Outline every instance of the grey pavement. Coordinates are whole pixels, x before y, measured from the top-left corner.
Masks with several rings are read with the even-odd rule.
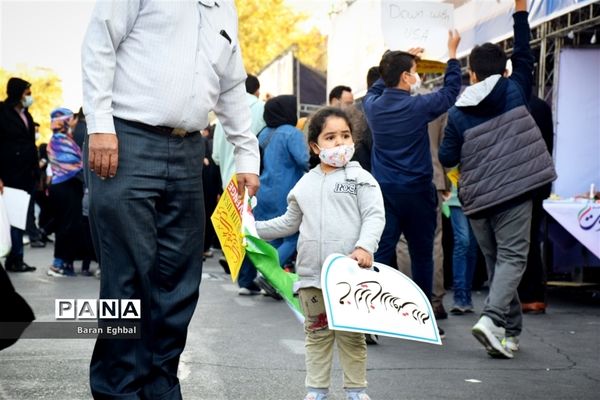
[[[492,360],[470,333],[470,328],[476,321],[477,315],[453,316],[439,322],[447,336],[442,347],[392,338],[381,338],[380,344],[368,347],[369,393],[374,400],[451,399],[600,399],[600,306],[570,293],[554,290],[550,292],[548,313],[544,315],[525,315],[520,350],[512,360]],[[237,288],[219,266],[215,257],[205,263],[199,303],[190,327],[187,346],[182,356],[179,374],[184,398],[194,400],[265,400],[302,399],[304,394],[304,352],[302,327],[285,304],[263,296],[244,297],[237,294]],[[88,365],[95,341],[88,339],[25,339],[0,353],[0,400],[30,400],[45,399],[78,400],[91,398],[88,386]],[[32,249],[26,246],[26,262],[39,267],[35,273],[10,274],[17,290],[28,300],[40,321],[54,321],[54,298],[97,298],[99,281],[93,277],[53,278],[45,275],[52,256],[52,248]],[[342,373],[337,362],[334,366],[330,400],[343,400]],[[474,296],[476,310],[481,310],[485,292],[476,292]],[[451,304],[451,291],[445,298],[446,305]]]

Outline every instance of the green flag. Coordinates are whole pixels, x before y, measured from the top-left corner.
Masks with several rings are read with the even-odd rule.
[[[246,253],[256,268],[264,277],[270,285],[274,287],[277,291],[284,299],[293,311],[300,317],[302,316],[302,310],[298,298],[294,296],[293,289],[294,282],[298,280],[297,274],[284,271],[279,264],[279,257],[276,249],[268,243],[261,239],[251,235],[245,234],[246,244]]]

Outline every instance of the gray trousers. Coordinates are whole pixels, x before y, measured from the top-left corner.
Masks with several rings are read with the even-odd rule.
[[[204,215],[202,181],[202,170],[204,147],[199,134],[182,138],[163,135],[133,126],[122,120],[114,119],[119,142],[119,164],[115,178],[103,180],[93,173],[87,173],[90,196],[90,222],[93,240],[101,268],[100,299],[141,299],[140,339],[97,339],[90,366],[90,384],[95,399],[147,400],[151,399],[180,400],[181,396],[177,372],[180,355],[184,349],[188,326],[197,303],[202,270]]]
[[[492,319],[496,325],[506,329],[506,336],[518,336],[522,330],[522,311],[517,289],[525,269],[529,250],[532,202],[529,200],[516,206],[486,218],[476,219],[468,218],[475,236],[485,258],[490,285],[489,293],[486,299],[482,313]]]

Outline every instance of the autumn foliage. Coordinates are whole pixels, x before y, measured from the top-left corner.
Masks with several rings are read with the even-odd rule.
[[[326,38],[315,28],[307,32],[302,31],[299,24],[307,19],[306,15],[296,13],[287,6],[284,0],[235,0],[239,18],[239,38],[246,69],[248,73],[257,73],[270,62],[291,47],[294,48],[294,54],[304,63],[322,71],[326,70]]]
[[[48,142],[51,136],[50,121],[50,113],[53,109],[62,105],[62,90],[61,81],[58,75],[50,69],[42,68],[28,69],[24,69],[16,71],[8,71],[0,68],[0,90],[2,93],[0,96],[2,102],[6,97],[6,86],[9,79],[14,76],[21,78],[31,83],[32,95],[34,99],[34,104],[28,109],[36,123],[40,124],[40,132],[41,136],[37,143]]]

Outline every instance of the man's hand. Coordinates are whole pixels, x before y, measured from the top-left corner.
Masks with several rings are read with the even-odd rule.
[[[450,199],[451,195],[451,191],[446,190],[442,190],[444,191],[441,191],[441,194],[443,201],[448,201]]]
[[[260,184],[258,175],[249,173],[239,173],[236,175],[238,187],[238,192],[241,200],[243,201],[244,192],[246,188],[249,196],[255,196],[259,188]]]
[[[527,11],[527,0],[515,0],[515,12],[523,11]]]
[[[448,42],[448,46],[449,58],[454,59],[456,58],[457,50],[458,46],[460,42],[461,38],[457,30],[449,30]]]
[[[407,52],[415,57],[416,60],[420,60],[421,57],[424,51],[424,48],[419,47],[415,47],[408,50]]]
[[[3,194],[4,185],[2,180],[0,178],[0,194]]]
[[[371,268],[373,262],[372,255],[367,251],[359,247],[354,250],[349,256],[351,258],[357,261],[360,268]]]
[[[95,172],[101,179],[112,178],[116,175],[118,164],[118,140],[116,134],[98,133],[89,135],[89,166],[92,172]]]

